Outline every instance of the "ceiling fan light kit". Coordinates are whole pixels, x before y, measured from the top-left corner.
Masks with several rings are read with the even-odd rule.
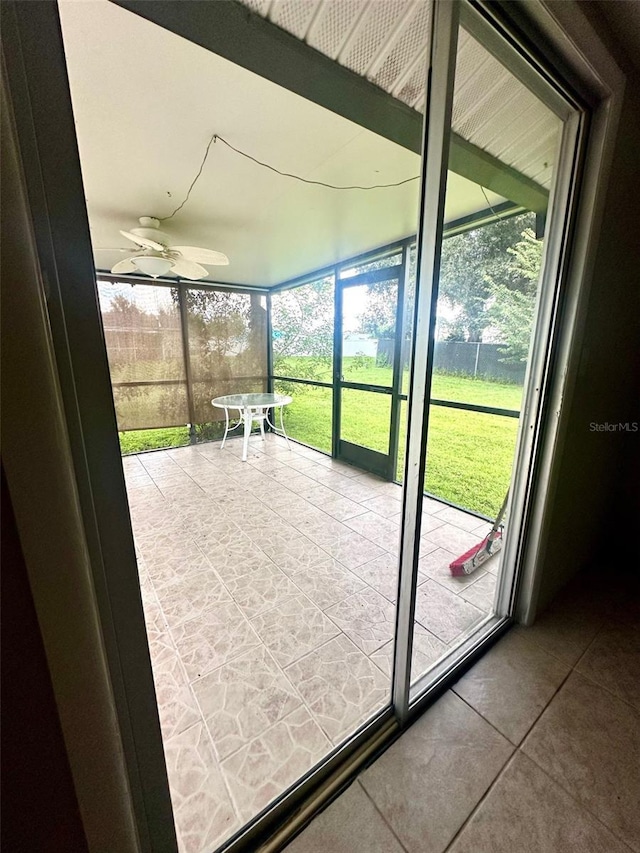
[[[160,257],[147,255],[143,255],[135,258],[132,262],[139,271],[154,278],[165,275],[172,269],[173,263],[168,259]]]
[[[170,236],[160,230],[160,219],[144,216],[139,218],[140,226],[129,231],[120,230],[122,235],[138,246],[138,253],[117,263],[110,271],[115,274],[123,274],[137,271],[156,279],[170,272],[180,277],[192,280],[199,280],[208,276],[208,271],[201,264],[214,265],[226,265],[230,262],[225,254],[206,248],[185,246],[172,246]]]

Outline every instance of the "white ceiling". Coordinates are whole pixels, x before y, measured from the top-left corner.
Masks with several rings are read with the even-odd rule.
[[[105,249],[126,245],[118,230],[136,227],[139,215],[167,216],[182,200],[197,171],[210,136],[216,132],[237,147],[283,170],[316,180],[340,184],[391,183],[419,174],[419,156],[105,0],[61,0],[60,10],[89,218],[97,268],[106,270],[125,255]],[[224,252],[231,260],[229,267],[211,267],[210,280],[255,285],[272,285],[416,232],[419,182],[392,189],[347,192],[307,186],[264,170],[217,143],[213,146],[201,176],[183,210],[162,226],[176,245],[200,245]],[[448,221],[487,207],[480,187],[450,172],[446,210]],[[491,205],[504,200],[490,192]]]

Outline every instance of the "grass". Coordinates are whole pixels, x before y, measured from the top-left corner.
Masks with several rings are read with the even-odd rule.
[[[471,510],[493,517],[499,509],[510,480],[518,423],[517,419],[435,406],[430,408],[427,456],[426,491]],[[285,410],[286,429],[291,437],[327,453],[331,453],[332,389],[294,384],[276,383],[276,391],[290,393],[294,401]],[[390,396],[344,388],[342,400],[342,438],[387,453]],[[519,409],[523,388],[511,384],[438,374],[433,377],[432,398],[472,403],[506,409]],[[188,429],[182,428],[145,430],[120,434],[122,453],[188,444]],[[348,369],[350,380],[387,386],[391,381],[391,369],[366,364],[355,370]],[[401,405],[398,480],[403,476],[407,407],[404,401]]]
[[[425,489],[432,494],[491,517],[497,514],[510,480],[518,423],[516,419],[431,405]],[[344,388],[342,400],[342,438],[384,453],[388,452],[388,435],[390,396]],[[331,390],[290,384],[275,388],[292,394],[293,403],[285,409],[286,429],[292,437],[326,452],[331,452]],[[433,375],[432,398],[519,410],[523,387],[459,376]],[[370,367],[359,371],[357,381],[383,385],[390,381],[390,369]],[[407,410],[405,402],[401,404],[398,479],[403,477]]]
[[[119,433],[121,452],[125,454],[169,447],[181,446],[189,443],[189,435],[188,426],[171,428],[142,430],[123,432]]]

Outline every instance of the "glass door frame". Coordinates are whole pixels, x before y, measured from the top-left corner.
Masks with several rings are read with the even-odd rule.
[[[549,78],[530,51],[526,52],[494,15],[485,12],[485,3],[443,1],[434,10],[422,164],[415,305],[401,534],[400,565],[392,703],[401,725],[415,717],[514,622],[520,578],[536,544],[535,515],[544,503],[546,483],[543,476],[536,477],[550,413],[548,406],[551,396],[553,355],[560,329],[559,305],[568,263],[567,236],[575,210],[582,164],[586,154],[587,106],[570,88]],[[486,617],[472,634],[440,664],[411,684],[411,663],[421,516],[434,356],[436,315],[454,90],[458,33],[462,26],[472,34],[560,118],[563,124],[557,162],[547,212],[544,249],[535,322],[530,345],[508,506],[509,520],[501,564],[495,614]]]
[[[130,794],[143,849],[173,849],[171,814],[150,664],[145,646],[142,606],[134,584],[135,558],[118,446],[109,376],[94,291],[95,275],[58,14],[55,5],[7,3],[3,9],[12,39],[6,37],[8,79],[39,256],[47,288],[47,304],[65,414],[75,453],[73,463],[90,548],[100,629],[105,634],[109,671],[114,684],[114,708],[121,728]],[[418,520],[422,499],[434,316],[448,146],[458,12],[495,32],[500,22],[488,22],[477,7],[443,0],[435,4],[427,92],[427,120],[422,155],[420,231],[418,241],[418,286],[416,296],[403,519],[393,692],[390,703],[322,764],[307,774],[228,845],[228,850],[255,849],[256,841],[314,794],[324,801],[396,734],[436,691],[445,689],[508,623],[513,612],[515,587],[503,593],[505,612],[474,639],[473,649],[464,647],[448,671],[410,701],[411,628],[415,601]],[[548,287],[540,312],[548,328],[536,331],[538,346],[518,448],[519,462],[525,469],[511,510],[518,515],[519,533],[507,552],[514,565],[527,563],[536,552],[540,512],[544,511],[548,472],[553,461],[540,456],[553,451],[556,438],[552,391],[561,390],[577,321],[574,303],[563,325],[560,291],[570,272],[580,292],[582,267],[569,269],[570,226],[576,213],[578,176],[584,159],[584,134],[587,111],[574,101],[574,116],[567,121],[554,193],[545,271]],[[561,91],[549,69],[510,42],[507,46],[520,65],[528,62]],[[613,132],[606,126],[589,158],[597,177]],[[586,236],[594,214],[588,208],[593,190],[580,205],[581,236]],[[147,18],[163,17],[163,4],[144,4]],[[578,265],[588,250],[579,245]],[[107,501],[111,512],[100,512]]]
[[[400,401],[402,378],[402,342],[404,319],[405,287],[409,267],[408,246],[406,242],[402,246],[400,264],[357,274],[353,276],[340,278],[340,273],[346,266],[353,267],[353,262],[337,267],[334,288],[334,355],[332,437],[332,457],[361,468],[389,481],[395,480],[398,453]],[[397,281],[393,367],[391,387],[345,380],[343,376],[343,322],[344,290],[364,284],[372,284],[385,281]],[[342,389],[348,389],[390,396],[389,440],[387,455],[343,440],[341,436],[342,414]]]

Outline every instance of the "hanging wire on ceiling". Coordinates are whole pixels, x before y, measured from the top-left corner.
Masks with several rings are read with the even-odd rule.
[[[357,185],[338,185],[307,179],[301,176],[281,171],[273,166],[263,162],[249,154],[237,148],[217,134],[213,134],[206,147],[204,156],[197,173],[192,182],[183,201],[171,214],[160,219],[160,221],[167,221],[177,214],[184,206],[188,200],[192,191],[204,168],[212,143],[219,141],[235,152],[261,167],[269,170],[281,176],[290,178],[306,184],[319,186],[334,190],[369,190],[398,187],[419,179],[419,175],[398,182],[365,186]]]
[[[481,184],[480,186],[481,190],[487,203],[488,207],[497,219],[504,219],[506,218],[493,207],[490,202],[485,189]]]

